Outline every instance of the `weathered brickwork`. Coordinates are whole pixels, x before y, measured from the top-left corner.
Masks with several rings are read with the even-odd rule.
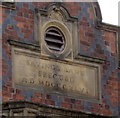
[[[79,54],[81,55],[88,56],[96,58],[99,58],[104,60],[104,64],[102,64],[101,68],[101,72],[102,76],[101,80],[102,102],[100,103],[88,102],[88,101],[72,99],[65,97],[54,95],[49,95],[45,93],[39,93],[38,91],[26,90],[18,89],[13,87],[12,82],[13,82],[12,73],[12,65],[11,44],[10,46],[7,40],[10,39],[24,42],[26,43],[39,44],[37,40],[34,37],[34,9],[37,8],[43,8],[49,3],[37,3],[39,2],[33,3],[35,2],[27,3],[17,2],[19,3],[15,3],[15,5],[16,9],[14,10],[3,8],[1,9],[2,15],[2,70],[3,93],[2,91],[3,98],[3,102],[10,101],[18,100],[22,100],[31,101],[43,104],[51,105],[60,108],[64,108],[73,110],[77,110],[85,112],[90,112],[96,114],[111,116],[116,116],[120,115],[119,111],[120,107],[118,92],[120,91],[120,69],[118,69],[118,67],[117,60],[118,62],[117,36],[116,31],[115,31],[113,26],[103,26],[107,24],[100,23],[102,24],[97,26],[96,25],[96,16],[94,12],[93,6],[89,3],[63,3],[64,7],[68,10],[71,16],[74,16],[78,18],[79,29],[80,37],[80,45]]]

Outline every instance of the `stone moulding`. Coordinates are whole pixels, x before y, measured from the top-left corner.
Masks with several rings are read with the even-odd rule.
[[[40,46],[36,44],[30,43],[26,43],[21,41],[17,41],[10,39],[7,40],[10,45],[13,46],[14,46],[27,49],[37,51],[37,52],[40,51]]]
[[[12,46],[13,46],[17,47],[31,50],[35,51],[40,52],[40,48],[39,44],[26,43],[21,41],[17,41],[10,39],[9,38],[8,43]],[[94,62],[100,64],[102,64],[106,61],[103,59],[97,58],[89,56],[81,55],[80,55],[75,59],[79,59],[84,60],[90,62]]]
[[[15,2],[2,2],[1,4],[0,2],[0,7],[4,7],[3,8],[15,10],[16,9],[15,4]]]
[[[35,13],[39,13],[39,11],[41,15],[47,16],[48,14],[48,10],[50,9],[51,11],[53,6],[57,6],[58,9],[55,8],[56,10],[60,10],[63,14],[64,15],[63,18],[64,16],[67,21],[75,22],[73,21],[78,21],[78,18],[74,16],[71,16],[67,9],[66,9],[62,3],[58,2],[59,3],[56,2],[52,3],[51,3],[44,7],[46,8],[42,9],[37,8],[35,9]],[[60,8],[61,9],[59,9],[59,8]]]
[[[80,46],[79,40],[78,25],[78,18],[76,17],[72,17],[65,7],[64,7],[62,3],[50,3],[43,9],[36,8],[35,11],[35,32],[36,30],[35,35],[36,40],[38,40],[40,44],[41,51],[41,55],[45,55],[46,56],[55,58],[60,59],[73,60],[74,56],[78,54],[78,50]],[[59,29],[63,34],[64,35],[66,44],[65,47],[63,51],[59,53],[57,53],[54,51],[50,51],[46,45],[45,41],[44,40],[45,33],[48,28],[50,28],[51,27],[55,27]]]
[[[67,117],[71,118],[75,117],[79,118],[83,117],[88,118],[111,118],[113,117],[98,115],[96,115],[89,112],[89,113],[84,112],[75,110],[70,110],[63,108],[57,108],[55,107],[42,104],[34,103],[36,102],[24,101],[13,101],[9,102],[5,102],[2,104],[3,110],[2,114],[4,115],[2,116],[10,116],[8,117],[12,116],[12,117],[16,115],[17,116],[28,117],[28,116],[30,117],[31,116],[36,118],[38,115],[38,117],[51,118],[69,118]]]

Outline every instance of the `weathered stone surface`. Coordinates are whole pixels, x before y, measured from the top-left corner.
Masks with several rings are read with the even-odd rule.
[[[94,100],[100,100],[100,88],[99,84],[100,80],[100,66],[99,64],[91,63],[93,64],[84,61],[74,62],[69,62],[71,61],[66,62],[48,58],[40,57],[39,53],[34,53],[36,52],[21,49],[17,48],[13,48],[13,63],[12,61],[13,69],[13,73],[14,85],[24,87],[22,86],[27,87],[35,89],[36,88],[40,90],[41,92],[43,91],[49,94],[52,93],[52,94],[56,94],[66,96],[73,98],[80,99],[80,98],[85,99],[89,98]]]

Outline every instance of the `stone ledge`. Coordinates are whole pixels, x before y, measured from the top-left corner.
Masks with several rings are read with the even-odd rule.
[[[10,39],[8,40],[7,40],[9,44],[14,46],[23,48],[32,50],[36,51],[40,51],[40,46],[36,44],[28,43],[23,42],[21,41],[17,41]]]
[[[67,117],[72,118],[76,117],[78,118],[82,118],[80,117],[85,118],[83,117],[88,118],[113,118],[115,117],[105,116],[100,115],[96,114],[98,115],[95,114],[82,112],[83,111],[70,110],[62,108],[57,108],[55,107],[42,104],[34,103],[36,102],[24,101],[13,101],[9,102],[5,102],[2,104],[3,108],[2,106],[3,110],[3,114],[7,112],[8,112],[9,115],[9,112],[12,112],[12,115],[10,116],[15,115],[13,114],[17,112],[16,111],[19,113],[18,111],[22,111],[22,113],[25,109],[27,113],[28,112],[34,112],[34,116],[45,116],[45,118],[49,117],[50,118],[69,118]],[[26,116],[26,114],[23,115]]]
[[[89,56],[81,55],[80,54],[77,58],[85,61],[97,63],[102,64],[106,61],[105,60],[100,58]]]
[[[15,2],[2,2],[1,4],[0,2],[0,6],[4,8],[15,10],[16,9],[15,4]]]
[[[14,46],[26,49],[32,50],[38,52],[40,52],[40,46],[38,44],[26,43],[21,41],[17,41],[10,39],[8,41],[9,44]],[[103,64],[105,60],[100,58],[95,57],[97,58],[95,58],[90,56],[81,55],[77,55],[79,56],[75,57],[75,59],[80,59],[85,61],[99,63],[99,64]]]

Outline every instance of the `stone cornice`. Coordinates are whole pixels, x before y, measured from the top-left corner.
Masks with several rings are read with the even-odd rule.
[[[53,116],[51,115],[56,116],[63,117],[65,116],[66,118],[69,117],[75,117],[79,118],[80,117],[84,117],[88,118],[90,117],[105,118],[111,118],[108,116],[104,116],[100,115],[102,116],[99,115],[86,112],[74,110],[70,110],[62,108],[57,108],[52,106],[41,104],[35,102],[25,101],[12,101],[8,102],[4,102],[3,105],[2,103],[3,113],[7,110],[9,110],[14,113],[14,111],[16,111],[17,109],[17,111],[21,110],[21,111],[23,110],[24,112],[25,109],[29,111],[32,110],[34,110],[37,116],[38,114],[38,117],[40,113],[40,115],[44,114],[44,117],[46,113],[47,117],[49,116]]]

